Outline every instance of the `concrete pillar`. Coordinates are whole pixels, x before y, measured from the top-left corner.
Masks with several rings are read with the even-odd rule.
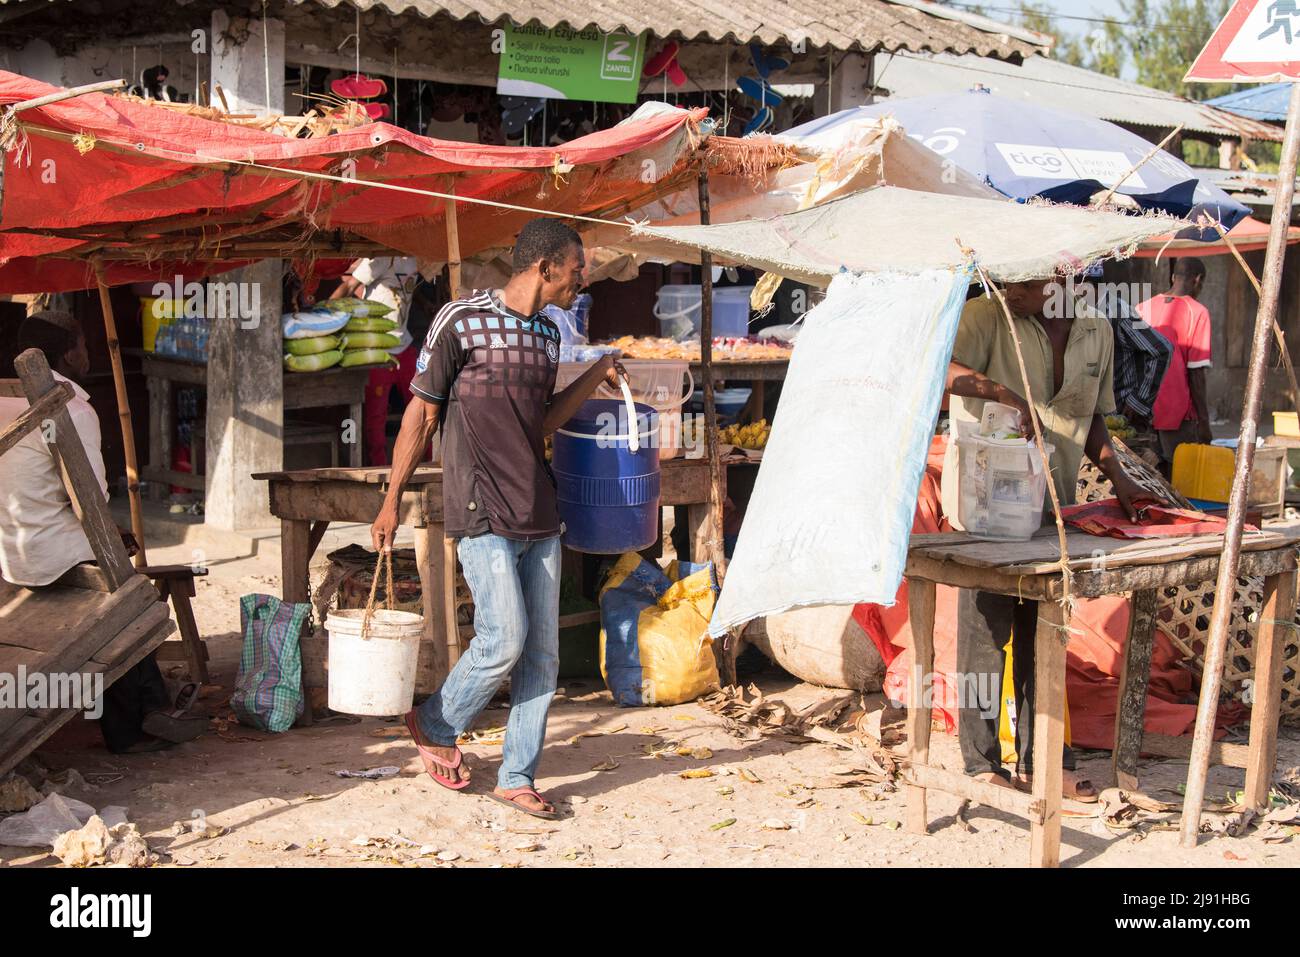
[[[272,19],[265,21],[266,44],[263,40],[263,20],[259,17],[244,18],[231,16],[219,8],[213,12],[210,43],[212,88],[210,92],[213,105],[221,105],[221,100],[216,94],[216,86],[220,86],[230,111],[264,114],[268,111],[278,114],[284,113],[285,28],[283,21]],[[267,85],[269,71],[269,98]]]
[[[205,498],[206,523],[224,530],[245,530],[273,525],[266,483],[249,478],[251,473],[280,470],[283,466],[283,392],[281,298],[282,261],[274,258],[214,278],[233,294],[229,301],[243,304],[233,315],[211,318],[207,375]]]
[[[834,113],[852,107],[871,104],[874,99],[870,94],[874,81],[873,55],[851,51],[838,62],[830,78],[830,112]],[[832,52],[832,57],[838,55]]]

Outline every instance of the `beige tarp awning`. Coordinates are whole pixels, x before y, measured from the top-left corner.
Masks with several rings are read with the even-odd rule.
[[[848,195],[811,208],[766,219],[705,226],[635,227],[625,247],[646,255],[698,263],[700,250],[710,250],[716,264],[744,265],[822,287],[839,271],[916,273],[927,269],[959,266],[965,261],[958,243],[975,250],[977,261],[992,278],[1005,281],[1045,278],[1101,259],[1129,256],[1141,240],[1180,228],[1184,222],[1168,216],[1140,216],[1048,204],[1019,204],[1003,200],[915,191],[886,185]]]

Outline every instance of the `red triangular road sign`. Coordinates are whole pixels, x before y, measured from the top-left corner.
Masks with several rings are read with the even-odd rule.
[[[1185,77],[1185,82],[1268,82],[1300,79],[1300,0],[1237,0],[1216,29]]]

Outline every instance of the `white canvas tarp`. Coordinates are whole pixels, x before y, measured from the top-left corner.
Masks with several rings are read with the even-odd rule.
[[[944,376],[969,282],[968,270],[929,270],[917,275],[838,276],[831,282],[826,299],[807,315],[783,388],[781,404],[709,631],[716,637],[752,619],[801,606],[868,602],[892,604],[903,575],[916,498],[942,394]]]
[[[961,268],[965,260],[958,242],[974,250],[977,261],[994,280],[1011,281],[1050,277],[1063,271],[1076,271],[1094,260],[1129,256],[1141,240],[1181,228],[1183,221],[1167,216],[1142,216],[1051,204],[1019,204],[1002,199],[932,193],[890,186],[860,191],[804,210],[770,218],[701,226],[637,226],[627,245],[649,255],[697,262],[699,249],[712,251],[715,264],[741,264],[823,287],[840,271],[855,273],[885,272],[914,274],[937,268]]]

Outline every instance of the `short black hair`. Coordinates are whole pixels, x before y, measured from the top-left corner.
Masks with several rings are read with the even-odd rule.
[[[1180,276],[1190,279],[1203,278],[1206,274],[1206,267],[1200,258],[1194,257],[1178,257],[1173,260],[1171,271],[1171,277]]]
[[[558,219],[546,217],[530,220],[520,231],[513,250],[512,262],[514,273],[521,273],[543,259],[558,261],[572,248],[582,249],[582,240],[578,233]]]
[[[34,313],[24,320],[19,328],[17,340],[17,354],[33,348],[42,352],[51,369],[56,368],[67,353],[75,349],[82,334],[74,318],[68,313],[53,311]]]

